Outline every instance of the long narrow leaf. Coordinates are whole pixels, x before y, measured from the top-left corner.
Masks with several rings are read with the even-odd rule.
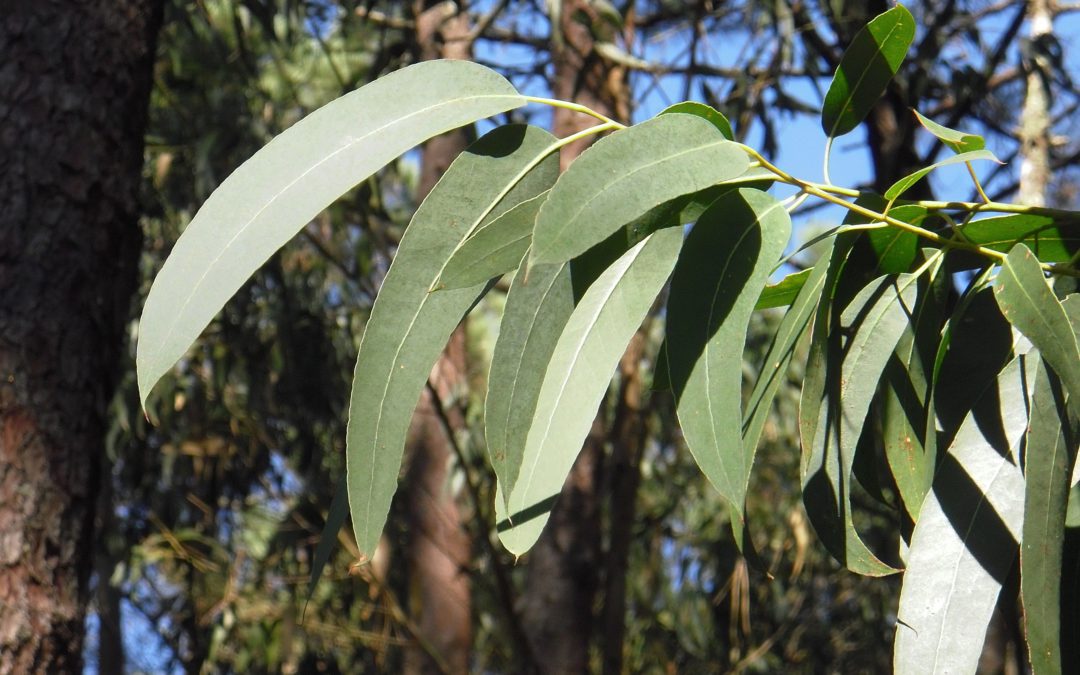
[[[846,50],[825,97],[822,113],[822,126],[828,137],[837,137],[852,131],[867,115],[901,65],[915,36],[915,20],[907,9],[898,5],[875,18],[858,32]]]
[[[916,171],[900,179],[887,189],[884,196],[889,200],[895,200],[924,177],[936,169],[945,166],[979,160],[987,160],[1001,163],[990,150],[981,149],[952,156]]]
[[[939,468],[932,490],[924,501],[912,538],[900,600],[894,646],[894,671],[899,675],[913,675],[975,672],[987,628],[1001,588],[1016,557],[1024,515],[1024,480],[1017,462],[1020,442],[1028,422],[1026,384],[1034,380],[1028,357],[1017,357],[1005,368],[964,421]]]
[[[508,496],[516,481],[525,449],[525,443],[547,367],[560,335],[574,308],[573,292],[568,264],[556,265],[536,265],[526,270],[522,267],[513,281],[507,296],[504,314],[492,359],[485,402],[485,433],[489,455],[504,496]]]
[[[665,202],[741,175],[748,167],[748,156],[735,144],[727,140],[716,127],[704,119],[687,114],[667,114],[618,132],[597,142],[578,158],[560,178],[538,215],[530,258],[533,263],[558,263],[574,258],[605,239],[619,228]]]
[[[763,192],[744,188],[721,197],[701,215],[689,236],[673,275],[666,325],[669,376],[677,402],[677,411],[684,438],[699,467],[741,520],[754,448],[743,449],[740,426],[731,422],[742,419],[742,351],[739,347],[745,342],[750,315],[772,268],[783,252],[791,231],[791,221],[783,205]]]
[[[469,232],[523,201],[534,197],[552,186],[559,168],[554,154],[543,161],[500,199],[513,177],[549,147],[553,136],[535,127],[506,126],[494,130],[468,148],[452,164],[418,210],[405,233],[375,303],[361,343],[354,375],[347,436],[347,460],[350,509],[358,546],[363,554],[373,554],[396,488],[407,428],[426,380],[449,335],[483,289],[483,284],[453,291],[428,292],[442,265]]]
[[[872,576],[890,574],[897,571],[877,558],[864,544],[855,529],[851,510],[852,474],[855,453],[865,419],[882,373],[908,321],[908,309],[914,302],[915,278],[910,275],[902,275],[897,279],[882,277],[865,286],[844,309],[837,323],[833,324],[826,339],[823,397],[809,455],[803,471],[803,496],[808,516],[826,547],[853,572]]]
[[[378,80],[319,109],[282,133],[237,169],[215,191],[186,228],[154,282],[143,310],[137,349],[138,386],[143,403],[157,380],[178,360],[235,291],[278,249],[326,206],[399,155],[434,135],[525,104],[525,100],[502,76],[482,66],[465,61],[434,61],[413,65]]]
[[[1069,473],[1076,454],[1076,439],[1069,425],[1065,396],[1057,379],[1044,364],[1040,364],[1037,372],[1025,444],[1025,481],[1026,485],[1020,565],[1021,597],[1024,613],[1029,656],[1035,675],[1062,672],[1060,643],[1061,631],[1061,583],[1066,513],[1070,483]]]
[[[623,255],[590,286],[573,312],[560,336],[546,371],[527,439],[519,476],[503,507],[503,497],[495,498],[499,536],[507,550],[519,555],[528,550],[540,535],[550,510],[582,445],[623,351],[649,310],[672,270],[682,243],[682,231],[677,228],[668,228],[655,233]]]
[[[1017,245],[1009,253],[994,284],[995,297],[1004,316],[1033,343],[1061,379],[1075,408],[1080,401],[1080,350],[1069,319],[1061,305],[1052,292],[1034,255],[1026,246]]]

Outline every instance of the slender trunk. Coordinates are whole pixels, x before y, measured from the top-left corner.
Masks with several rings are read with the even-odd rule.
[[[1046,61],[1046,56],[1040,53],[1038,47],[1042,41],[1053,35],[1053,14],[1049,0],[1031,0],[1027,12],[1030,28],[1028,47],[1029,54],[1025,61],[1027,71],[1025,100],[1019,122],[1020,150],[1021,158],[1019,194],[1020,203],[1035,206],[1044,206],[1051,177],[1050,164],[1050,93],[1049,89],[1050,65]]]
[[[407,475],[410,536],[407,553],[410,569],[410,613],[415,617],[424,643],[436,656],[415,645],[406,651],[405,672],[410,674],[443,672],[458,673],[467,672],[471,642],[471,588],[467,570],[471,555],[471,542],[462,522],[461,509],[451,487],[450,470],[455,458],[449,435],[464,427],[464,418],[456,407],[444,411],[445,419],[440,413],[441,401],[449,401],[463,388],[466,374],[465,327],[458,327],[431,374],[431,386],[423,394],[409,438],[410,467]],[[426,7],[421,2],[416,9],[416,36],[421,60],[442,58],[471,59],[468,16],[449,1]],[[467,131],[461,129],[432,139],[424,145],[418,199],[425,197],[458,154],[467,146],[469,139]]]
[[[594,622],[593,605],[600,580],[598,572],[602,558],[600,544],[601,490],[606,432],[601,413],[556,502],[544,532],[529,554],[525,594],[521,599],[522,620],[540,673],[581,673],[587,670],[591,635]],[[562,41],[556,41],[553,51],[555,66],[554,94],[556,98],[577,102],[610,117],[624,120],[628,117],[625,72],[604,62],[593,49],[593,34],[579,17],[594,15],[590,4],[582,0],[562,0],[560,26]],[[594,124],[593,118],[556,108],[553,125],[556,136],[564,137]],[[563,148],[561,164],[564,169],[588,146],[587,140]]]
[[[80,671],[88,580],[93,566],[93,521],[106,407],[115,383],[140,245],[137,199],[154,42],[162,6],[155,0],[74,3],[51,0],[8,0],[0,17],[0,181],[0,673],[63,673]]]

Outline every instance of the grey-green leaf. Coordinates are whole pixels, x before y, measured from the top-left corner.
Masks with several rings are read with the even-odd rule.
[[[275,138],[231,174],[209,198],[180,237],[150,290],[142,315],[137,352],[138,383],[142,402],[160,377],[173,366],[235,291],[281,246],[330,203],[396,157],[432,136],[522,105],[526,102],[506,79],[486,67],[463,61],[432,61],[413,65],[380,79],[317,110]]]
[[[979,150],[985,148],[985,141],[982,136],[959,131],[941,125],[913,110],[920,124],[957,154]]]
[[[796,345],[809,328],[823,290],[834,240],[830,239],[816,265],[808,269],[790,307],[778,327],[765,357],[753,390],[749,398],[743,419],[742,443],[746,452],[753,452],[757,446],[761,433],[768,418],[773,401],[794,354]]]
[[[876,17],[856,34],[844,54],[825,97],[822,113],[822,127],[829,137],[841,136],[855,129],[865,118],[903,62],[915,35],[915,20],[907,9],[899,5]]]
[[[568,264],[555,265],[537,265],[519,270],[508,292],[504,314],[492,359],[485,402],[485,433],[489,455],[504,496],[508,496],[516,481],[524,453],[526,440],[546,370],[559,337],[574,308],[574,299]]]
[[[468,238],[450,258],[436,283],[436,289],[453,289],[475,285],[513,270],[518,267],[529,247],[536,216],[548,193],[546,192],[534,198],[521,203],[501,215]]]
[[[872,400],[885,367],[909,320],[909,307],[913,306],[916,280],[912,275],[901,275],[897,278],[881,277],[866,285],[845,308],[838,318],[819,312],[818,319],[830,320],[828,331],[815,328],[814,341],[825,341],[822,398],[808,456],[803,471],[803,497],[809,519],[828,550],[852,571],[873,577],[898,571],[879,560],[864,544],[855,529],[851,513],[852,473],[856,448]]]
[[[670,114],[660,116],[613,134],[597,142],[579,157],[559,179],[538,215],[530,257],[532,262],[560,263],[576,257],[649,210],[671,200],[743,174],[748,169],[748,158],[738,145],[729,141],[709,121],[692,115]]]
[[[762,290],[755,305],[755,310],[767,309],[787,306],[794,302],[812,273],[813,267],[789,274],[775,284],[766,285]]]
[[[430,372],[451,332],[483,289],[483,285],[434,293],[429,290],[444,262],[471,231],[523,201],[537,196],[552,185],[558,174],[558,158],[552,154],[507,192],[514,176],[550,146],[553,136],[535,127],[504,126],[489,133],[460,154],[425,200],[406,230],[375,303],[362,340],[355,369],[347,435],[347,460],[350,509],[358,547],[368,557],[374,551],[395,491],[405,438],[414,408]]]
[[[945,166],[980,160],[987,160],[1001,163],[991,151],[985,149],[981,149],[952,156],[916,171],[900,179],[885,191],[885,198],[889,200],[895,200],[925,176],[936,169]]]
[[[1067,263],[1080,248],[1080,218],[1070,222],[1060,222],[1049,216],[1030,214],[1013,214],[972,221],[961,227],[961,233],[966,241],[1007,254],[1017,243],[1022,243],[1033,251],[1040,261],[1052,263]]]
[[[1024,445],[1025,460],[1024,465],[1026,487],[1020,560],[1021,599],[1024,612],[1029,656],[1035,675],[1062,672],[1060,643],[1062,562],[1071,467],[1076,455],[1075,431],[1070,429],[1065,397],[1058,380],[1044,364],[1039,364],[1031,406],[1030,420]]]
[[[518,555],[528,550],[540,535],[551,507],[561,490],[571,467],[582,446],[620,357],[670,275],[683,241],[680,228],[667,228],[657,232],[625,253],[590,285],[565,326],[547,367],[528,435],[518,478],[504,505],[501,497],[495,498],[499,537],[508,550]]]
[[[666,325],[668,370],[682,433],[700,469],[741,520],[754,449],[742,447],[741,426],[731,422],[742,419],[742,356],[750,315],[774,264],[782,254],[791,233],[791,221],[782,204],[763,192],[745,188],[723,195],[703,213],[689,235],[676,266],[668,302]]]
[[[1002,585],[1017,554],[1024,514],[1024,480],[1016,458],[1028,420],[1026,383],[1034,380],[1028,357],[1017,357],[1004,369],[964,421],[937,472],[931,492],[925,498],[912,536],[900,600],[894,646],[894,671],[899,674],[975,673],[986,630]]]
[[[1038,261],[1027,246],[1018,243],[1008,254],[994,283],[994,293],[1000,309],[1009,322],[1028,338],[1061,379],[1075,407],[1080,399],[1080,350],[1068,316],[1046,281]]]
[[[706,104],[694,101],[685,101],[669,106],[659,113],[661,115],[675,113],[694,115],[705,119],[715,126],[728,140],[734,140],[733,131],[729,121],[723,114]]]

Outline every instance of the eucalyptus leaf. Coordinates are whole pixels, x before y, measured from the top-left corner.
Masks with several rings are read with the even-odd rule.
[[[1020,242],[1033,251],[1040,261],[1052,263],[1067,263],[1080,249],[1080,230],[1076,226],[1080,221],[1060,222],[1049,216],[1030,214],[1013,214],[970,221],[959,230],[965,240],[996,251],[1007,253]]]
[[[1035,346],[1061,379],[1075,408],[1080,400],[1080,348],[1068,317],[1047,283],[1037,259],[1027,246],[1018,243],[1008,254],[994,283],[994,294],[1002,313]]]
[[[515,484],[521,464],[527,436],[548,365],[560,335],[574,308],[574,302],[569,265],[538,265],[518,271],[508,293],[502,322],[492,359],[485,402],[485,433],[489,455],[504,496],[508,496]]]
[[[738,145],[729,141],[709,122],[693,115],[671,114],[659,116],[601,139],[582,154],[559,179],[538,214],[529,263],[555,263],[567,261],[585,252],[623,226],[663,203],[739,176],[748,169],[748,157]]]
[[[518,479],[509,495],[496,497],[497,530],[503,545],[515,555],[522,555],[536,542],[547,520],[548,515],[581,448],[623,351],[647,314],[675,265],[683,236],[679,228],[668,228],[657,232],[625,253],[591,284],[571,315],[557,343],[544,375],[534,415],[530,425]]]
[[[940,140],[957,154],[980,150],[985,148],[985,139],[981,136],[952,129],[941,125],[913,110],[914,113],[920,124],[934,136]]]
[[[734,140],[733,130],[728,119],[720,112],[708,105],[694,101],[685,101],[669,106],[659,113],[661,115],[674,113],[694,115],[705,119],[715,126],[727,140]]]
[[[359,350],[354,376],[346,442],[350,511],[360,553],[370,556],[376,548],[396,486],[405,440],[412,414],[430,372],[450,334],[484,288],[483,284],[456,290],[428,292],[443,264],[468,234],[523,201],[533,198],[550,188],[558,174],[558,157],[551,154],[506,192],[517,174],[549,149],[553,136],[536,127],[500,126],[469,147],[452,164],[421,205],[406,230],[373,307]]]
[[[990,150],[980,149],[952,156],[916,171],[900,179],[887,189],[884,196],[888,200],[895,200],[929,173],[940,167],[980,160],[987,160],[1001,163]]]
[[[915,21],[909,11],[900,4],[876,17],[856,34],[844,54],[825,97],[822,113],[822,127],[829,137],[841,136],[855,129],[865,118],[903,62],[915,35]]]
[[[824,353],[823,400],[819,406],[810,453],[803,467],[803,496],[808,516],[826,547],[834,556],[851,570],[868,576],[881,576],[898,571],[877,558],[864,544],[855,529],[851,513],[852,473],[855,452],[870,405],[885,367],[909,320],[909,308],[914,303],[916,278],[910,274],[897,277],[880,277],[863,288],[837,317],[834,309],[828,319],[830,323]],[[823,333],[815,333],[815,338],[823,340]]]
[[[548,193],[546,192],[512,208],[493,220],[464,241],[447,262],[436,284],[437,290],[467,287],[487,281],[517,268],[529,247],[536,216]]]
[[[1002,586],[1016,557],[1024,518],[1024,479],[1016,459],[1028,420],[1026,384],[1034,381],[1029,356],[1015,358],[1000,374],[966,418],[939,467],[931,492],[925,498],[911,540],[900,600],[894,646],[894,671],[899,674],[975,673],[989,621]]]
[[[1076,456],[1076,431],[1070,428],[1064,393],[1056,376],[1043,364],[1039,364],[1032,398],[1030,418],[1024,445],[1025,496],[1020,566],[1021,598],[1024,614],[1029,657],[1035,675],[1062,672],[1060,644],[1063,546],[1070,484],[1070,471]]]
[[[182,356],[222,306],[271,255],[330,203],[398,156],[432,136],[525,104],[525,100],[506,79],[484,66],[465,61],[432,61],[413,65],[379,79],[320,108],[286,130],[237,168],[213,193],[186,228],[153,283],[142,313],[136,358],[141,402],[145,402],[152,386]]]
[[[745,343],[750,315],[772,268],[783,252],[791,231],[791,221],[782,204],[763,192],[744,188],[721,197],[701,215],[688,238],[675,269],[668,303],[666,330],[669,373],[683,435],[699,467],[741,520],[754,449],[742,447],[740,428],[730,422],[741,419],[742,350],[731,347]]]
[[[792,304],[797,297],[815,268],[809,268],[789,274],[775,284],[766,285],[762,290],[755,305],[755,310],[760,310],[787,306]]]

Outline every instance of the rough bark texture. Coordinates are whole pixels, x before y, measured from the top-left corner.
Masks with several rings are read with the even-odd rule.
[[[159,0],[118,0],[76,3],[53,0],[7,0],[0,16],[0,304],[0,673],[79,673],[88,577],[93,566],[92,531],[106,404],[113,390],[140,244],[137,199],[154,38],[160,17]]]
[[[538,670],[542,673],[582,673],[588,670],[589,645],[594,622],[593,606],[600,580],[598,573],[602,559],[600,541],[601,492],[605,430],[601,415],[571,471],[543,533],[529,554],[526,588],[521,600],[522,622],[529,637]],[[579,12],[591,17],[594,11],[585,0],[562,0],[561,16],[562,47],[554,50],[555,76],[553,95],[559,99],[577,102],[610,117],[624,120],[628,117],[625,72],[606,63],[593,50],[593,37],[588,27],[576,18]],[[591,117],[556,108],[553,125],[556,136],[564,137],[597,123]],[[588,141],[571,144],[562,150],[561,162],[563,169],[588,146]]]
[[[441,419],[438,408],[463,390],[466,374],[465,332],[462,326],[454,334],[429,379],[440,401],[434,401],[430,388],[424,392],[411,429],[408,450],[411,460],[407,478],[410,541],[407,554],[410,568],[410,611],[418,626],[423,647],[415,645],[406,651],[405,672],[411,674],[447,672],[467,673],[472,636],[471,591],[468,570],[472,544],[462,522],[461,509],[451,488],[450,471],[455,456],[445,429],[447,421],[453,429],[463,428],[464,420],[457,406],[447,406]],[[468,17],[450,1],[427,7],[417,4],[416,37],[421,60],[442,58],[469,59],[472,51],[466,39],[469,29]],[[424,146],[418,197],[425,197],[460,152],[467,146],[469,139],[467,131],[461,129],[429,140]]]

